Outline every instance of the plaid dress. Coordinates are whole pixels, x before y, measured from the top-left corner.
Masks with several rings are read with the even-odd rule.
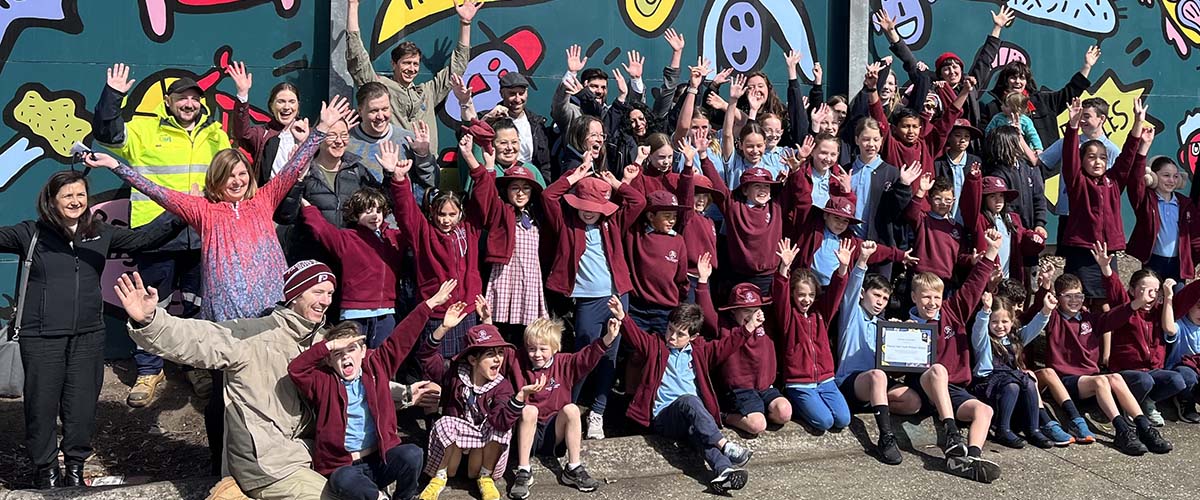
[[[492,268],[487,287],[486,297],[492,309],[493,322],[526,325],[539,318],[548,317],[542,283],[542,272],[539,256],[539,229],[535,223],[525,230],[518,219],[514,233],[515,239],[513,255],[507,264],[496,264]]]
[[[428,458],[425,463],[424,472],[431,477],[435,475],[445,456],[446,449],[452,445],[456,445],[464,455],[475,449],[481,449],[491,441],[502,445],[501,455],[492,470],[493,479],[498,480],[502,478],[506,468],[512,429],[506,429],[501,433],[491,427],[486,414],[487,408],[482,405],[482,397],[489,391],[501,383],[509,383],[502,374],[482,387],[474,386],[471,382],[469,367],[460,364],[457,368],[457,376],[462,383],[460,394],[450,394],[455,399],[446,404],[461,404],[464,408],[463,414],[468,418],[448,416],[442,417],[435,422],[428,444]]]

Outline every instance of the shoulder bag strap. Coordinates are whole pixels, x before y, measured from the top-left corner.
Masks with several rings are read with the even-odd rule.
[[[35,226],[35,229],[26,256],[22,263],[21,273],[18,282],[16,310],[14,316],[11,331],[12,331],[11,340],[15,342],[19,339],[19,335],[22,319],[26,293],[30,270],[38,241],[40,229]]]

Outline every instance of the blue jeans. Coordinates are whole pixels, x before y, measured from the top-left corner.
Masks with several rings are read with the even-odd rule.
[[[160,306],[169,309],[170,303],[176,291],[181,292],[183,310],[179,317],[192,318],[197,316],[200,310],[199,303],[202,290],[200,253],[198,249],[189,251],[143,253],[136,255],[135,260],[139,273],[146,286],[156,288],[161,299]],[[137,348],[134,353],[134,359],[138,375],[155,375],[163,370],[163,360],[159,357]]]
[[[651,334],[662,334],[666,332],[668,328],[668,317],[672,308],[666,308],[658,307],[635,300],[629,300],[629,313],[635,324],[644,331]]]
[[[1120,374],[1125,381],[1135,399],[1140,402],[1148,397],[1153,401],[1158,402],[1171,397],[1183,391],[1186,387],[1184,379],[1179,372],[1172,370],[1165,370],[1157,369],[1148,371],[1132,370],[1121,371]]]
[[[349,465],[339,467],[329,477],[330,489],[340,498],[347,500],[378,500],[380,490],[394,482],[398,484],[393,498],[402,499],[413,498],[418,492],[418,477],[423,465],[423,451],[418,446],[411,444],[401,444],[386,451],[386,463],[380,459],[380,452],[376,452]]]
[[[1193,390],[1194,391],[1198,381],[1200,381],[1200,374],[1190,367],[1185,365],[1178,365],[1171,370],[1179,373],[1184,383],[1186,394],[1182,394],[1189,397]]]
[[[390,314],[374,317],[357,318],[347,321],[352,321],[358,324],[361,332],[366,338],[366,343],[367,347],[372,349],[376,348],[384,342],[389,337],[396,326],[396,320],[394,315]]]
[[[784,391],[785,396],[796,411],[799,418],[808,426],[818,430],[843,429],[849,425],[851,417],[849,407],[833,379],[821,383],[815,388],[804,388],[786,387]]]
[[[576,384],[573,389],[573,401],[579,402],[585,388],[592,397],[591,411],[603,416],[607,401],[607,396],[614,382],[616,369],[616,360],[620,342],[619,335],[588,377]],[[575,352],[579,352],[604,334],[607,322],[611,315],[607,305],[609,297],[575,298]],[[628,294],[622,294],[619,299],[628,311]]]
[[[715,474],[719,474],[731,466],[731,462],[717,446],[724,437],[719,430],[712,416],[697,396],[691,395],[683,395],[664,408],[651,420],[651,430],[657,434],[673,440],[684,440],[703,451],[704,459]]]

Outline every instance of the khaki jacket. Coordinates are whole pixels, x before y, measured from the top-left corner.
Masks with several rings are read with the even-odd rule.
[[[260,318],[242,319],[218,323],[173,317],[159,307],[151,323],[141,328],[129,325],[129,334],[136,344],[145,350],[177,363],[205,369],[222,370],[224,374],[225,418],[225,461],[230,472],[243,490],[252,490],[269,485],[300,469],[311,468],[311,441],[314,418],[311,410],[302,400],[287,371],[288,364],[323,335],[323,324],[314,324],[288,308],[277,306],[270,314]]]

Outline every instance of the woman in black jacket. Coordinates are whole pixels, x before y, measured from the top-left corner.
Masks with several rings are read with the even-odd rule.
[[[1079,97],[1091,86],[1090,71],[1101,55],[1099,48],[1092,45],[1085,54],[1083,66],[1071,78],[1064,87],[1058,90],[1044,90],[1039,88],[1034,80],[1031,68],[1024,62],[1014,61],[1007,64],[1000,71],[994,87],[989,93],[994,99],[982,106],[980,120],[977,125],[986,126],[995,114],[1001,112],[1000,107],[1007,94],[1012,91],[1019,91],[1025,93],[1029,99],[1028,115],[1033,122],[1043,144],[1048,146],[1061,138],[1057,120],[1058,115],[1063,112],[1074,98]]]
[[[96,407],[103,380],[103,352],[105,337],[101,278],[108,255],[134,252],[164,244],[186,227],[181,221],[136,231],[94,220],[88,202],[88,184],[81,171],[63,171],[52,175],[39,194],[37,206],[38,219],[0,228],[0,252],[16,254],[22,261],[27,254],[35,232],[39,235],[29,273],[20,328],[19,344],[25,377],[24,392],[24,413],[27,451],[36,468],[34,483],[39,489],[83,485],[83,463],[90,455]],[[56,418],[61,418],[64,430],[60,446],[58,442]],[[65,456],[66,475],[60,471],[58,457],[60,449]]]

